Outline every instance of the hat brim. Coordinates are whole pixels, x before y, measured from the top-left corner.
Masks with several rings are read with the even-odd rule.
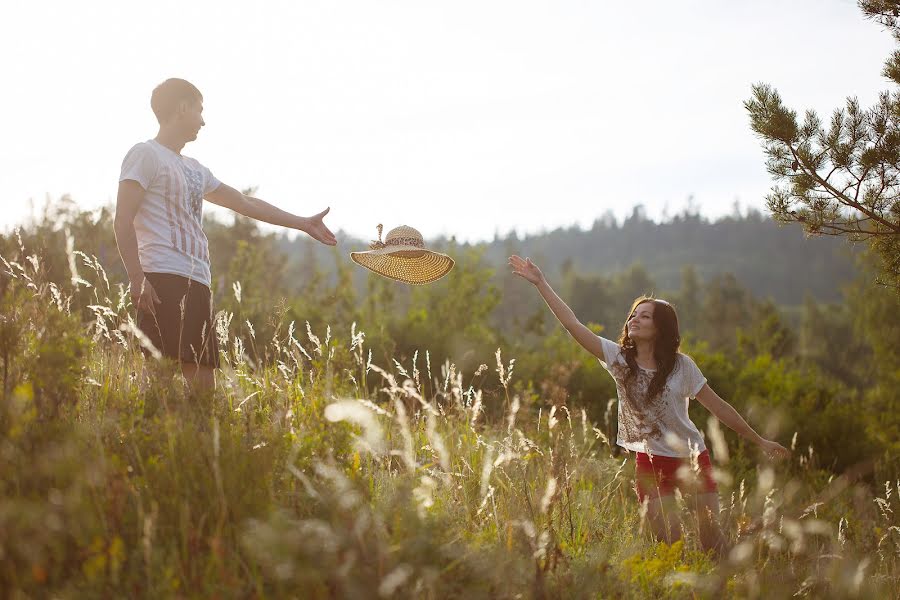
[[[431,251],[413,247],[408,249],[395,247],[386,252],[387,248],[363,252],[351,252],[351,259],[356,263],[374,272],[387,278],[409,284],[418,285],[431,283],[440,279],[452,270],[455,262],[452,258],[446,255]]]

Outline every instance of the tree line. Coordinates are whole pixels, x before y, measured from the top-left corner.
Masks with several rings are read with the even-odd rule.
[[[608,408],[615,391],[610,377],[571,341],[545,306],[495,258],[512,252],[528,254],[547,265],[554,284],[584,322],[606,337],[617,339],[632,298],[650,291],[671,301],[678,309],[686,353],[693,355],[715,389],[785,441],[791,441],[830,468],[844,468],[874,458],[891,465],[900,454],[900,303],[894,289],[873,284],[880,260],[867,252],[845,255],[840,240],[825,238],[809,245],[796,230],[782,229],[755,213],[714,222],[684,215],[662,224],[635,217],[620,224],[607,220],[587,231],[558,231],[521,240],[511,236],[475,246],[444,239],[437,245],[457,259],[456,269],[442,281],[421,287],[399,285],[357,268],[342,253],[356,242],[345,239],[338,250],[322,253],[309,244],[266,233],[247,220],[208,224],[216,310],[225,311],[246,340],[244,351],[252,365],[267,365],[274,359],[266,354],[273,338],[284,335],[291,322],[300,331],[308,321],[316,332],[329,327],[335,336],[349,338],[352,330],[365,332],[373,363],[383,365],[428,360],[437,374],[450,366],[465,373],[481,372],[477,383],[500,398],[506,391],[492,383],[498,347],[505,362],[515,358],[514,390],[526,407],[539,408],[550,403],[583,408],[613,436],[616,418]],[[110,211],[86,212],[64,201],[48,209],[44,217],[0,239],[0,256],[37,255],[49,281],[66,282],[86,276],[85,257],[96,257],[114,288],[125,280],[112,231]],[[799,236],[801,252],[788,252],[767,261],[817,285],[832,284],[824,299],[809,292],[782,305],[774,293],[764,294],[751,282],[767,279],[763,262],[750,277],[712,267],[703,259],[718,260],[727,252],[711,240],[756,239],[745,252],[751,265],[753,248],[772,253],[772,245],[762,241],[764,232],[772,238]],[[602,247],[615,254],[613,240],[627,241],[639,228],[652,229],[665,239],[693,230],[693,239],[710,244],[696,254],[696,263],[683,263],[674,282],[638,260],[609,269]],[[821,269],[821,283],[800,265],[818,252],[845,260],[846,280]],[[576,241],[586,256],[592,239],[597,240],[596,262],[564,256],[573,246],[553,239]],[[0,277],[3,313],[12,313],[16,301]],[[92,319],[91,309],[78,306],[85,327]],[[604,264],[605,271],[589,270],[589,264]],[[96,299],[113,305],[124,298]],[[503,411],[499,401],[485,409]]]

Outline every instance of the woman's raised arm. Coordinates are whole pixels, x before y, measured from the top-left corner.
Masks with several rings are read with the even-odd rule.
[[[540,269],[528,258],[524,259],[516,255],[509,257],[509,265],[513,268],[513,273],[527,280],[535,286],[559,321],[580,345],[593,355],[601,359],[606,360],[603,354],[602,345],[599,337],[578,320],[571,308],[558,296],[549,284]]]

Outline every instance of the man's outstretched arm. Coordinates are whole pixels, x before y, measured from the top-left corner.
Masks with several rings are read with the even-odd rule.
[[[336,237],[324,223],[323,220],[330,210],[330,207],[312,217],[303,217],[286,212],[260,199],[244,195],[239,191],[225,184],[221,184],[214,190],[206,194],[205,198],[212,203],[228,208],[244,216],[257,220],[276,225],[303,231],[315,239],[327,245],[336,245]]]

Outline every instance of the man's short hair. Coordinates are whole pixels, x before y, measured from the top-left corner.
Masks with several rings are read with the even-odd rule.
[[[203,97],[198,88],[186,80],[178,78],[170,78],[158,85],[153,91],[151,97],[151,107],[160,125],[175,113],[178,106],[183,102],[202,101]]]

